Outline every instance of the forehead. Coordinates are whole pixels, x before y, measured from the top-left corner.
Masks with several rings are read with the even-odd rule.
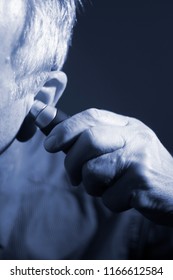
[[[25,1],[21,0],[0,0],[0,43],[1,41],[0,48],[0,54],[1,58],[3,54],[10,54],[11,51],[13,47],[20,35],[23,28],[24,23],[25,19]]]

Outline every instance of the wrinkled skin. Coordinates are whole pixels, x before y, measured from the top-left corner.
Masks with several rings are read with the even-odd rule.
[[[17,88],[15,72],[15,68],[14,70],[11,63],[12,55],[12,51],[21,33],[24,22],[24,15],[25,13],[24,8],[23,1],[8,1],[1,0],[0,7],[0,39],[1,43],[0,48],[0,73],[1,71],[0,80],[0,138],[0,153],[10,144],[19,128],[28,109],[28,99],[14,100]]]
[[[8,0],[10,1],[1,0],[0,3],[0,71],[0,110],[0,154],[2,154],[15,138],[16,135],[25,117],[28,113],[33,103],[36,94],[40,88],[45,82],[48,74],[46,73],[47,69],[42,67],[42,63],[40,60],[40,73],[36,72],[25,73],[20,80],[18,76],[21,65],[14,64],[14,55],[15,51],[20,45],[20,37],[23,30],[26,18],[26,1],[18,0]],[[29,53],[31,47],[28,45],[25,51]],[[39,83],[36,88],[36,79],[40,81],[40,85]],[[18,87],[22,83],[24,87]]]
[[[70,118],[55,127],[45,141],[45,148],[50,152],[56,152],[63,149],[67,154],[65,161],[65,165],[72,184],[79,185],[82,181],[87,192],[94,196],[102,196],[103,203],[111,210],[117,212],[123,211],[132,208],[136,209],[149,219],[160,224],[173,225],[173,160],[171,156],[161,143],[153,131],[141,122],[135,119],[119,115],[106,111],[94,109],[89,109]]]
[[[0,190],[8,189],[9,185],[14,183],[15,177],[18,184],[22,184],[22,179],[26,177],[23,167],[25,166],[25,162],[23,162],[22,151],[22,146],[19,142],[15,141],[16,136],[34,101],[35,96],[46,82],[50,72],[50,64],[46,65],[45,62],[39,61],[40,65],[37,65],[37,71],[29,71],[22,74],[22,78],[19,74],[21,71],[21,63],[14,63],[15,59],[15,51],[17,51],[21,44],[20,40],[25,24],[25,20],[27,20],[26,7],[27,1],[21,0],[0,0],[0,74],[0,150]],[[29,43],[25,47],[25,52],[29,54],[33,51]]]
[[[58,125],[52,132],[50,136],[54,135],[54,139],[52,138],[46,141],[45,146],[49,152],[56,152],[62,149],[67,152],[65,163],[66,168],[72,183],[77,186],[82,181],[87,192],[96,196],[102,196],[103,202],[108,208],[114,211],[122,211],[130,208],[134,208],[153,221],[163,224],[173,225],[172,213],[173,209],[173,161],[171,156],[166,150],[152,131],[143,124],[140,121],[108,112],[91,109],[78,114]],[[0,69],[1,73],[0,78],[0,164],[0,172],[1,188],[3,180],[5,187],[9,185],[9,176],[13,181],[12,170],[20,179],[22,173],[20,167],[17,174],[16,162],[20,161],[19,157],[14,155],[16,146],[13,146],[7,149],[14,139],[24,119],[32,105],[36,92],[32,90],[35,86],[35,72],[25,77],[25,86],[24,90],[26,94],[21,98],[15,98],[16,93],[18,93],[18,87],[16,80],[18,70],[12,66],[13,55],[13,51],[20,37],[24,25],[26,10],[25,1],[19,0],[0,0]],[[41,64],[40,83],[37,90],[45,83],[48,69],[42,69]],[[18,150],[20,153],[20,146]]]

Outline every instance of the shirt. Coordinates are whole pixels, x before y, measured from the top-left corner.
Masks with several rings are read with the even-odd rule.
[[[83,186],[73,187],[70,183],[64,167],[64,155],[62,152],[53,154],[46,152],[43,146],[43,136],[40,131],[32,139],[25,143],[20,143],[15,140],[14,149],[18,149],[17,155],[21,164],[20,171],[15,178],[9,178],[5,188],[0,188],[0,259],[7,259],[81,259],[173,259],[173,232],[172,228],[159,226],[146,219],[135,210],[129,210],[119,214],[114,213],[108,210],[103,204],[101,198],[96,198],[87,194]]]

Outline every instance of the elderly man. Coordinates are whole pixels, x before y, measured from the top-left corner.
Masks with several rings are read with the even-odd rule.
[[[66,75],[60,71],[65,60],[75,16],[77,1],[73,0],[8,0],[0,0],[0,67],[1,71],[0,82],[0,189],[0,253],[1,259],[116,259],[155,258],[173,258],[173,233],[171,228],[155,224],[173,225],[173,159],[152,131],[138,120],[101,110],[90,109],[76,115],[55,126],[47,138],[39,130],[33,136],[34,126],[32,120],[26,118],[36,98],[52,106],[57,103],[66,85]],[[26,142],[19,142],[22,138],[26,129],[33,137]],[[70,185],[80,185],[75,189]],[[66,155],[60,151],[66,150]],[[64,158],[66,170],[64,168]],[[23,123],[24,119],[28,121]]]

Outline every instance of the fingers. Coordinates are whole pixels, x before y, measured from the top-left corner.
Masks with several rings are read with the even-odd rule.
[[[81,133],[88,129],[92,127],[99,126],[103,126],[107,125],[114,126],[126,126],[128,122],[128,117],[126,117],[112,113],[107,111],[94,109],[90,109],[77,114],[70,118],[64,121],[55,127],[46,139],[44,145],[47,151],[52,152],[57,152],[61,150],[67,149],[74,143]]]
[[[106,189],[107,189],[114,184],[126,169],[127,168],[126,164],[127,163],[122,160],[123,149],[118,149],[118,150],[112,153],[105,154],[89,161],[84,164],[82,170],[82,181],[84,185],[86,190],[90,195],[97,196],[102,196]]]
[[[92,127],[88,129],[83,132],[75,143],[67,154],[65,161],[65,166],[70,178],[73,185],[77,185],[81,182],[82,178],[82,168],[85,162],[89,160],[97,157],[101,155],[113,152],[124,147],[125,143],[123,138],[120,133],[121,128],[117,127],[108,127],[103,126],[99,127]]]
[[[121,212],[129,209],[133,207],[133,199],[136,193],[136,188],[138,191],[138,185],[139,185],[137,177],[134,177],[133,171],[131,171],[131,168],[127,168],[125,172],[113,183],[113,185],[106,189],[104,193],[103,192],[102,200],[106,207],[110,209],[111,211],[116,212]]]

